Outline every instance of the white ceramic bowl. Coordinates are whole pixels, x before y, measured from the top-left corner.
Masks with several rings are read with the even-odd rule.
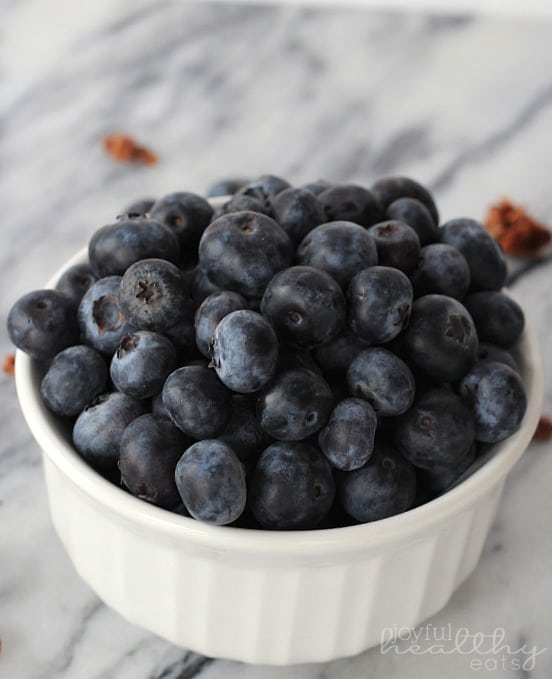
[[[537,340],[528,328],[520,343],[519,362],[528,392],[528,409],[519,432],[495,447],[495,455],[463,483],[437,499],[402,514],[376,522],[337,529],[296,532],[275,532],[212,526],[157,508],[127,494],[98,475],[75,452],[66,433],[40,401],[38,366],[24,354],[16,352],[16,383],[22,411],[33,434],[42,449],[51,515],[57,531],[77,571],[100,597],[128,620],[176,644],[210,656],[229,658],[252,663],[282,664],[321,661],[352,655],[379,643],[383,629],[413,627],[441,609],[476,566],[499,502],[506,476],[529,443],[542,409],[543,375]],[[83,250],[65,266],[86,260]]]

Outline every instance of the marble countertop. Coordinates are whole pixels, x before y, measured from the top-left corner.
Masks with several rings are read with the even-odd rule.
[[[133,199],[185,189],[201,192],[213,180],[230,175],[280,174],[297,183],[322,177],[368,183],[385,173],[410,174],[434,189],[444,219],[467,215],[481,218],[488,204],[505,195],[528,206],[535,216],[551,224],[550,139],[552,128],[552,21],[395,13],[356,8],[342,9],[127,0],[105,3],[72,3],[55,0],[8,0],[3,7],[3,64],[0,198],[3,209],[0,233],[0,328],[4,328],[9,306],[23,293],[38,287],[101,226]],[[330,664],[268,669],[208,658],[175,647],[127,623],[99,601],[77,575],[56,536],[49,517],[39,450],[22,419],[11,378],[0,376],[0,678],[7,679],[211,679],[341,678],[384,679],[490,676],[541,679],[552,676],[552,532],[548,526],[552,510],[552,443],[533,444],[511,474],[479,567],[431,623],[435,627],[465,628],[486,635],[501,627],[512,649],[535,647],[541,651],[532,667],[520,667],[511,658],[475,671],[464,654],[382,654],[379,648]],[[552,341],[552,265],[536,268],[518,281],[514,289],[545,349]],[[162,159],[155,167],[116,165],[101,149],[104,134],[123,131],[150,145]],[[545,350],[546,412],[552,413],[552,357]],[[1,354],[11,351],[4,329],[0,331]]]

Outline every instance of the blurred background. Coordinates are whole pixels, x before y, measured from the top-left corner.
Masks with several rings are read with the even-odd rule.
[[[132,201],[184,189],[201,193],[218,178],[276,173],[297,184],[320,178],[367,184],[386,174],[407,174],[434,190],[443,220],[462,215],[483,219],[489,205],[505,196],[524,205],[541,222],[552,223],[550,168],[552,116],[552,23],[549,0],[437,2],[309,2],[257,3],[126,0],[86,3],[57,0],[2,0],[1,42],[0,255],[0,320],[3,329],[10,305],[22,294],[39,286],[102,225],[108,223]],[[11,553],[0,580],[0,626],[11,631],[11,653],[0,672],[10,679],[188,677],[183,653],[131,627],[101,605],[77,577],[55,538],[47,513],[38,452],[22,420],[9,376],[0,376],[0,427],[9,446],[0,454],[0,523],[13,529],[0,535],[0,553]],[[542,577],[542,539],[525,532],[525,493],[533,493],[544,467],[518,468],[519,484],[505,500],[500,526],[508,525],[511,548],[484,564],[456,597],[445,617],[481,629],[521,618],[542,647],[548,643],[550,601],[527,584]],[[544,344],[549,340],[552,316],[550,269],[540,268],[522,280],[515,291]],[[129,135],[159,156],[156,165],[119,163],[104,151],[103,139],[114,132]],[[389,678],[404,676],[391,658],[371,654],[370,666]],[[365,659],[352,666],[336,664],[327,676],[369,676]],[[412,667],[425,678],[442,676],[442,667],[421,656]],[[257,674],[225,664],[223,676],[317,676],[318,669],[298,674]],[[0,332],[1,355],[11,350],[4,330]],[[504,581],[510,588],[509,604],[503,600]],[[476,602],[484,590],[487,602],[482,609]],[[537,679],[552,669],[543,662]],[[547,375],[552,374],[552,362],[545,355]],[[546,409],[551,412],[551,394],[548,386]],[[223,671],[205,668],[204,677]]]

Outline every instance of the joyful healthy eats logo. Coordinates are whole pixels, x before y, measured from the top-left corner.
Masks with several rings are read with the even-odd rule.
[[[505,642],[506,632],[504,628],[498,627],[489,633],[473,632],[465,627],[456,629],[450,624],[443,626],[424,625],[414,629],[398,626],[383,628],[380,641],[380,650],[382,654],[394,653],[398,655],[414,654],[419,655],[447,655],[458,654],[467,656],[467,662],[471,670],[484,672],[497,671],[516,671],[529,672],[535,669],[537,658],[548,649],[529,645],[525,643],[511,644]]]

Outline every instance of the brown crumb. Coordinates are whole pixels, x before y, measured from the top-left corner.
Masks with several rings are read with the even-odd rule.
[[[159,161],[157,155],[147,148],[138,144],[134,139],[127,135],[119,133],[106,136],[103,141],[104,148],[111,157],[120,162],[127,162],[142,163],[148,165],[156,164]]]
[[[540,441],[549,441],[552,437],[552,421],[549,417],[543,416],[540,419],[535,432],[533,436],[533,440]]]
[[[551,239],[552,235],[548,228],[531,217],[523,207],[512,203],[509,199],[505,198],[489,208],[485,221],[485,227],[494,238],[499,242],[505,253],[515,256],[525,256],[537,254]]]
[[[15,373],[15,354],[7,354],[4,359],[2,369],[4,373],[8,375],[13,377]]]

